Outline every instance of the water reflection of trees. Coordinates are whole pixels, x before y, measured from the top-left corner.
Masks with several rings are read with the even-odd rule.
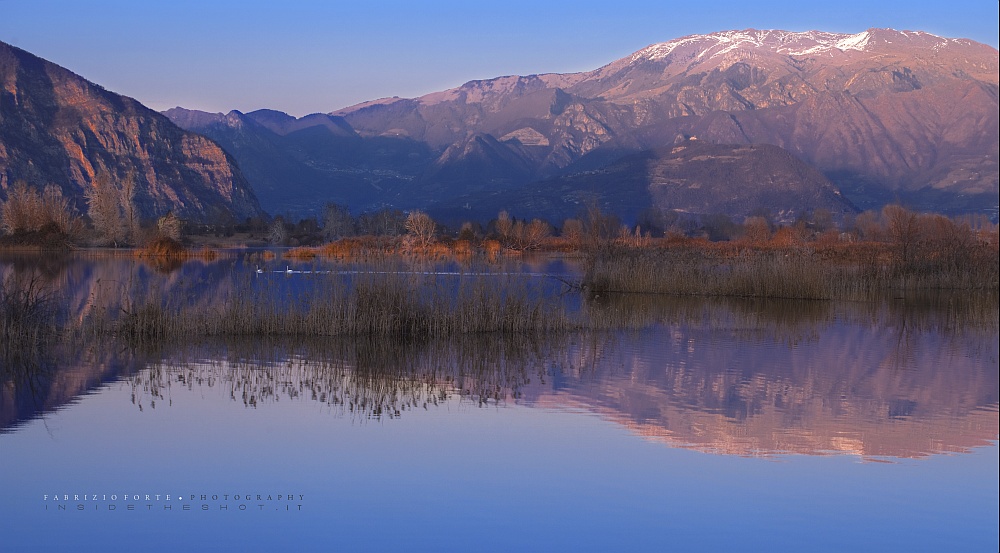
[[[867,457],[918,457],[987,444],[997,433],[998,376],[995,370],[996,310],[949,298],[941,304],[886,303],[879,306],[814,302],[710,301],[685,299],[657,306],[633,297],[601,308],[630,310],[659,321],[655,326],[615,331],[589,331],[536,338],[487,336],[446,342],[399,343],[374,340],[227,344],[223,349],[194,350],[193,357],[218,361],[187,363],[173,354],[130,379],[141,406],[169,399],[172,386],[219,388],[232,401],[252,408],[287,400],[321,402],[337,412],[364,418],[397,417],[412,409],[427,408],[460,397],[485,405],[514,400],[531,405],[590,409],[648,438],[708,452],[744,455],[850,453]]]
[[[135,258],[129,251],[117,252],[111,251],[92,255],[67,253],[52,255],[0,255],[0,277],[5,278],[37,275],[40,282],[59,303],[60,309],[66,316],[65,330],[77,330],[84,321],[120,312],[137,298],[157,297],[169,301],[186,301],[208,308],[221,298],[233,293],[236,283],[232,276],[236,260],[225,256],[213,261],[191,260],[171,271],[163,272],[163,267],[154,260]]]
[[[108,337],[60,336],[22,354],[0,355],[0,428],[5,429],[66,403],[101,384],[122,378],[133,388],[135,404],[143,409],[167,407],[177,389],[207,388],[224,392],[226,400],[257,409],[279,401],[313,401],[355,418],[386,418],[460,398],[481,406],[517,400],[539,405],[574,405],[593,410],[638,432],[677,445],[727,453],[858,451],[865,455],[908,456],[963,449],[996,437],[998,307],[995,296],[939,293],[874,302],[842,302],[614,295],[580,299],[579,306],[605,330],[526,335],[473,335],[446,341],[405,341],[368,338],[309,340],[234,340],[196,345],[153,342],[140,349],[125,347]],[[52,287],[68,320],[82,321],[96,309],[120,309],[126,289],[211,308],[220,298],[239,293],[234,260],[189,264],[167,275],[131,259],[114,258],[97,263],[73,258],[53,259],[41,267],[35,262],[0,262],[0,276],[35,274]]]

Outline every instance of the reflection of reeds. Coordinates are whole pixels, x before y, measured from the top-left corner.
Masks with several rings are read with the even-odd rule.
[[[56,335],[58,328],[58,304],[54,299],[51,292],[43,284],[40,278],[33,274],[25,276],[13,273],[5,277],[0,285],[0,344],[4,357],[26,355],[39,351],[40,347]]]
[[[362,418],[399,417],[403,411],[433,406],[457,396],[484,405],[518,397],[520,388],[528,382],[532,370],[541,371],[544,363],[539,343],[528,337],[512,336],[496,339],[469,336],[454,340],[418,342],[345,338],[266,341],[231,339],[193,348],[192,357],[218,359],[210,362],[178,362],[176,353],[169,364],[155,364],[130,376],[133,401],[139,407],[170,403],[173,386],[221,388],[231,400],[252,408],[283,400],[302,400],[322,403],[339,412]],[[550,346],[558,342],[544,342]]]
[[[29,273],[9,272],[0,283],[0,384],[4,387],[3,394],[25,390],[29,391],[33,401],[37,405],[39,392],[44,388],[44,381],[52,371],[50,354],[60,335],[60,305],[49,288],[38,274],[33,271]],[[0,408],[3,402],[0,395]]]
[[[670,325],[675,325],[767,329],[792,332],[801,327],[810,327],[818,323],[828,323],[833,316],[835,303],[787,299],[722,297],[711,298],[654,294],[606,293],[592,296],[584,306],[592,318],[605,319],[610,323],[604,328],[643,327],[653,322]]]

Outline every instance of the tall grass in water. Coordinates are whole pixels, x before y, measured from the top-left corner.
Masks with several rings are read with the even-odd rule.
[[[51,292],[36,275],[19,275],[11,272],[0,284],[0,353],[5,359],[30,356],[40,351],[43,345],[54,337],[59,329],[58,306]]]
[[[584,279],[584,286],[594,293],[618,292],[713,296],[866,300],[907,291],[941,289],[996,291],[998,283],[996,254],[985,253],[958,265],[938,263],[931,259],[901,265],[882,249],[859,246],[847,255],[829,255],[804,248],[786,249],[761,249],[703,246],[634,249],[622,248],[605,249],[592,255]]]
[[[562,302],[545,294],[540,283],[516,276],[475,274],[446,276],[402,271],[388,265],[376,265],[368,270],[349,275],[337,274],[299,275],[293,278],[312,279],[300,293],[278,296],[267,279],[284,278],[280,275],[248,278],[232,293],[209,304],[191,305],[176,296],[166,299],[149,292],[128,297],[122,313],[105,313],[90,320],[88,329],[94,334],[114,334],[134,343],[192,336],[315,336],[370,335],[389,337],[434,338],[480,333],[538,333],[572,328],[580,323],[567,312]]]
[[[0,284],[0,384],[6,388],[4,394],[12,394],[12,398],[30,397],[37,406],[50,398],[37,395],[38,391],[47,389],[45,383],[55,369],[52,363],[53,351],[60,342],[65,327],[59,302],[47,284],[35,273],[28,274],[12,271],[5,276]]]

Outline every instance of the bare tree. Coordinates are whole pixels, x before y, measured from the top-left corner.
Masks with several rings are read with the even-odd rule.
[[[526,225],[522,220],[515,223],[512,233],[513,246],[519,250],[525,251],[538,249],[542,243],[551,233],[551,228],[547,223],[539,219],[535,219]]]
[[[896,250],[897,260],[905,266],[911,263],[920,234],[920,227],[918,215],[898,205],[886,205],[882,211],[889,237]]]
[[[496,231],[502,243],[509,246],[513,239],[515,225],[506,210],[499,212],[495,225]]]
[[[627,225],[621,225],[619,229],[619,234],[616,243],[620,245],[635,248],[644,247],[648,245],[649,241],[649,237],[648,232],[645,236],[641,231],[641,227],[637,225],[634,229],[630,229]]]
[[[410,236],[412,236],[418,246],[425,247],[433,243],[436,232],[436,224],[430,216],[421,211],[417,210],[410,213],[405,222],[405,227]]]
[[[603,213],[599,205],[596,201],[591,201],[587,205],[583,220],[587,246],[593,248],[598,248],[606,246],[616,237],[620,226],[620,221],[617,216]]]
[[[869,210],[857,215],[854,220],[854,227],[860,239],[877,241],[883,239],[883,230],[880,222],[878,213]]]
[[[137,185],[134,173],[129,173],[121,183],[120,196],[120,203],[123,219],[124,232],[126,240],[133,245],[137,243],[140,235],[139,215],[136,203],[136,197]]]
[[[328,203],[325,207],[324,211],[323,234],[326,239],[331,240],[336,240],[340,238],[352,236],[355,234],[355,222],[347,207],[334,203]]]
[[[81,228],[81,220],[68,199],[63,197],[61,189],[53,185],[48,185],[41,194],[35,189],[29,187],[22,181],[17,181],[8,192],[8,199],[0,205],[0,217],[4,231],[10,234],[27,231],[37,231],[48,225],[54,225],[61,233],[74,238]]]
[[[288,239],[288,232],[283,217],[277,216],[269,227],[268,236],[268,241],[273,244],[280,245],[284,245]]]
[[[940,265],[949,269],[960,269],[973,258],[976,242],[975,236],[968,223],[964,221],[960,223],[941,215],[933,215],[929,214],[919,217],[920,231],[920,237],[918,245],[918,254],[925,259],[933,259]]]
[[[812,216],[812,220],[813,226],[816,231],[821,233],[834,227],[834,222],[832,212],[826,208],[818,208],[813,211]]]
[[[771,230],[767,220],[763,217],[759,216],[753,216],[746,219],[744,223],[744,236],[746,240],[752,244],[757,245],[763,244],[771,239]]]
[[[584,237],[584,228],[582,223],[579,219],[571,218],[564,221],[561,233],[562,237],[572,244],[577,247],[581,247]]]
[[[361,233],[373,236],[397,236],[405,230],[404,226],[405,218],[402,212],[398,210],[386,207],[373,212],[364,213],[359,216],[358,221],[358,226]]]
[[[475,242],[477,239],[477,234],[475,228],[471,222],[466,221],[461,225],[458,237],[459,240],[464,240],[470,242]]]
[[[160,237],[167,238],[176,241],[180,241],[182,234],[182,227],[180,219],[175,216],[172,211],[157,219],[157,231]]]
[[[100,172],[96,176],[90,186],[85,192],[88,205],[88,213],[96,230],[103,240],[116,246],[120,245],[125,241],[126,233],[126,228],[121,206],[121,198],[110,178],[106,173]]]
[[[64,197],[60,188],[54,185],[47,185],[42,195],[41,202],[47,221],[56,225],[61,232],[71,237],[77,237],[84,226],[79,214],[68,198]]]
[[[7,190],[7,199],[0,207],[0,217],[4,231],[9,234],[25,231],[36,230],[37,216],[39,209],[39,203],[37,191],[30,189],[24,181],[17,181]]]

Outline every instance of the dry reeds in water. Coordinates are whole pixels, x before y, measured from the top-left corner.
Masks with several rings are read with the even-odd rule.
[[[51,293],[42,283],[40,279],[34,276],[23,277],[11,274],[0,285],[0,342],[1,354],[6,357],[28,355],[39,350],[43,344],[55,336],[58,330],[58,306]]]
[[[808,249],[758,249],[692,248],[627,249],[623,248],[605,250],[592,255],[583,285],[595,293],[617,292],[686,295],[804,299],[834,299],[867,300],[902,291],[942,289],[996,291],[998,282],[996,255],[985,255],[957,264],[938,263],[935,259],[926,259],[919,263],[899,264],[886,252],[863,250],[863,254],[845,258],[829,257]]]
[[[266,280],[245,282],[237,291],[208,305],[193,306],[178,300],[166,300],[153,294],[129,298],[121,315],[107,313],[90,323],[93,332],[114,334],[132,342],[143,342],[188,336],[314,336],[369,335],[416,338],[434,338],[477,333],[542,333],[579,327],[579,321],[568,314],[562,302],[545,294],[540,285],[512,275],[441,275],[388,270],[383,268],[350,274],[302,275],[313,280],[303,284],[304,292],[277,295]]]

